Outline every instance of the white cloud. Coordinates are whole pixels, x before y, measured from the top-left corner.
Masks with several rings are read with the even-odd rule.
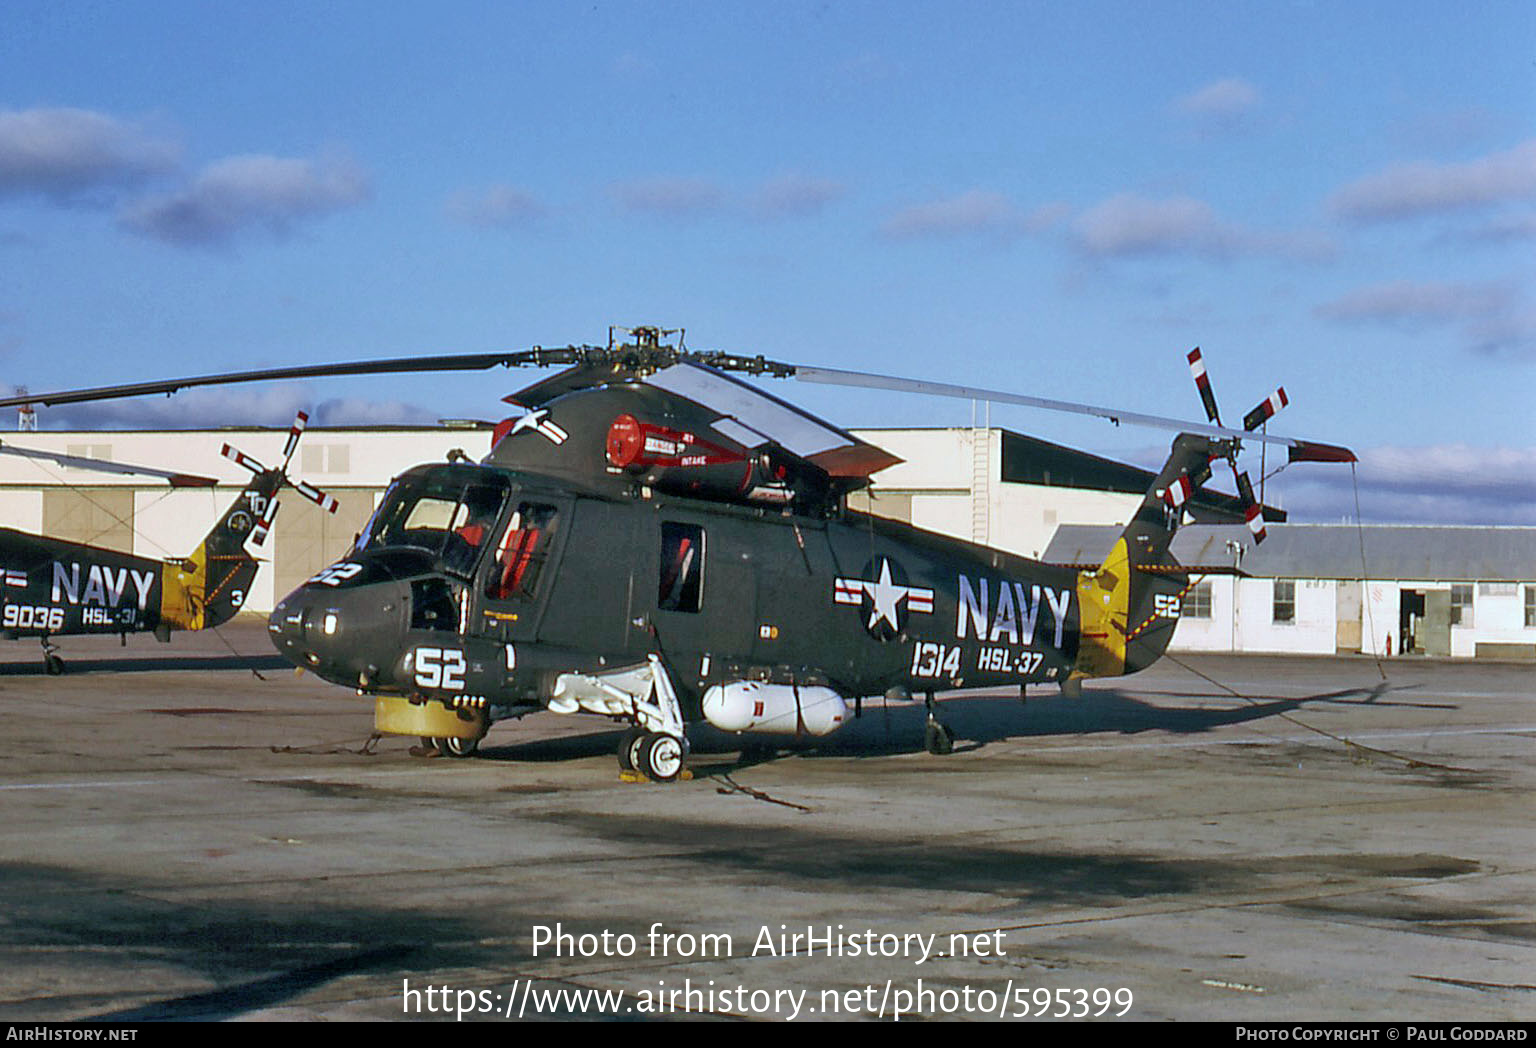
[[[93,111],[68,108],[36,108],[0,111],[0,196],[33,193],[70,203],[92,202],[92,195],[110,195],[175,168],[180,150],[175,144],[140,127]]]
[[[610,192],[624,210],[673,217],[691,216],[715,211],[723,204],[725,194],[717,184],[708,179],[680,177],[658,177],[614,183]]]
[[[508,228],[526,226],[544,216],[545,208],[529,193],[512,185],[498,184],[478,191],[465,190],[455,194],[447,201],[446,210],[451,219],[467,225],[481,227],[499,227]]]
[[[120,217],[126,227],[179,246],[206,246],[222,244],[251,228],[263,229],[275,236],[287,235],[297,223],[347,208],[368,199],[371,191],[366,175],[352,162],[336,157],[314,160],[258,155],[235,156],[207,166],[185,189],[144,199],[125,210]]]
[[[1178,112],[1197,121],[1208,132],[1229,131],[1240,127],[1246,119],[1260,104],[1260,94],[1256,87],[1244,79],[1230,77],[1215,81],[1175,101],[1174,106]]]
[[[1448,326],[1459,327],[1470,349],[1481,354],[1514,357],[1536,357],[1536,317],[1514,285],[1495,282],[1472,283],[1399,281],[1362,288],[1316,307],[1313,314],[1321,319],[1344,324],[1381,324],[1413,332]]]
[[[1536,199],[1536,141],[1530,141],[1511,149],[1457,164],[1414,164],[1394,167],[1351,183],[1336,192],[1329,202],[1334,212],[1347,220],[1361,222],[1388,221]]]
[[[1322,319],[1350,323],[1369,322],[1411,326],[1435,325],[1485,317],[1507,311],[1514,301],[1513,291],[1505,285],[1488,283],[1469,284],[1463,283],[1398,281],[1359,289],[1317,307],[1314,312]]]
[[[1385,446],[1361,451],[1357,470],[1361,516],[1368,522],[1522,525],[1536,524],[1536,447],[1475,448],[1464,443],[1422,447]],[[1288,471],[1283,481],[1284,505],[1294,521],[1328,521],[1354,517],[1356,492],[1350,470],[1316,467],[1303,474]]]
[[[1211,208],[1203,202],[1187,197],[1152,200],[1132,194],[1119,194],[1085,211],[1074,224],[1081,246],[1094,255],[1130,255],[1203,248],[1214,240],[1220,227]]]
[[[1303,260],[1321,260],[1330,257],[1334,249],[1328,238],[1316,233],[1278,233],[1252,230],[1221,220],[1207,203],[1187,196],[1153,199],[1127,193],[1116,195],[1080,214],[1073,227],[1080,248],[1089,254],[1102,257],[1119,257],[1185,253],[1213,257],[1261,255]]]
[[[796,174],[790,174],[771,179],[759,187],[752,197],[751,208],[758,216],[769,218],[786,218],[803,217],[819,213],[830,203],[844,195],[845,189],[842,184],[832,180]]]
[[[1066,212],[1064,205],[1046,205],[1027,212],[1020,209],[1005,195],[992,191],[973,189],[957,195],[905,208],[888,218],[879,229],[883,236],[895,238],[941,237],[987,235],[1009,237],[1040,232],[1059,220]]]

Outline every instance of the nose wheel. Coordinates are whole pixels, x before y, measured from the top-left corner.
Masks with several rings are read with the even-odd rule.
[[[462,759],[472,757],[477,753],[480,742],[485,736],[490,726],[486,718],[481,716],[477,728],[477,734],[472,737],[434,737],[424,736],[420,737],[421,746],[434,751],[437,755]]]
[[[419,739],[422,746],[436,751],[438,755],[457,758],[468,758],[474,756],[478,749],[480,738],[471,739],[452,737],[430,737],[424,736]]]

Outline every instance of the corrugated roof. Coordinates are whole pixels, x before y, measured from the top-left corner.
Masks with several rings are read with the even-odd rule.
[[[1192,524],[1179,529],[1171,548],[1178,561],[1193,568],[1230,570],[1238,563],[1242,573],[1258,577],[1289,578],[1473,581],[1536,581],[1536,528],[1455,526],[1270,524],[1264,544],[1255,547],[1245,526]],[[1061,525],[1041,558],[1049,563],[1101,564],[1123,529],[1116,526]],[[1242,549],[1239,562],[1233,544]]]

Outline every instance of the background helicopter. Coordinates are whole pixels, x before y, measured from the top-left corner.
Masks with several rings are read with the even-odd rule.
[[[1133,673],[1159,658],[1171,638],[1189,578],[1167,551],[1191,493],[1209,478],[1215,458],[1236,462],[1243,438],[1284,444],[1292,461],[1353,461],[1347,449],[1255,432],[1268,415],[1251,412],[1244,431],[1220,427],[1196,353],[1190,359],[1212,422],[1204,425],[972,388],[808,367],[665,345],[657,328],[636,328],[629,343],[490,354],[305,366],[28,397],[43,405],[172,391],[189,386],[310,376],[562,364],[568,368],[507,398],[527,412],[501,424],[487,459],[422,465],[399,475],[349,553],[279,602],[268,623],[275,645],[293,663],[374,698],[377,730],[434,739],[443,752],[467,755],[494,721],[541,709],[602,714],[630,723],[618,749],[621,766],[659,781],[683,773],[688,724],[702,719],[725,731],[824,735],[840,727],[862,695],[927,696],[929,750],[947,753],[954,737],[934,715],[933,693],[952,688],[1053,682],[1071,692],[1086,678]],[[1178,429],[1170,455],[1105,564],[1087,572],[1031,560],[848,509],[846,497],[897,458],[731,375],[731,371],[1024,404]],[[1256,537],[1263,537],[1259,508],[1240,473],[1239,496]]]
[[[286,484],[332,513],[337,501],[302,481],[291,481],[286,472],[308,418],[300,412],[290,430],[281,467],[269,468],[226,444],[221,453],[251,471],[253,478],[190,554],[182,558],[152,559],[121,551],[0,527],[0,629],[8,638],[38,637],[43,647],[46,672],[63,673],[64,663],[51,639],[63,635],[151,632],[166,642],[172,630],[200,630],[224,624],[242,608],[259,565],[245,544],[263,545],[279,506],[276,493]],[[0,444],[2,453],[93,471],[157,476],[177,487],[213,487],[217,482],[212,478]]]

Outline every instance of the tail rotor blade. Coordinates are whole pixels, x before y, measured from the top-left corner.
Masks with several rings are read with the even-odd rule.
[[[256,460],[228,444],[223,444],[221,455],[228,458],[257,475],[266,472],[266,467]]]
[[[322,491],[303,481],[290,481],[294,489],[304,497],[318,505],[322,510],[334,514],[339,509],[339,503],[336,498]]]
[[[298,445],[300,439],[307,426],[308,415],[304,412],[298,412],[289,432],[284,451],[284,468],[285,472]]]
[[[1283,387],[1280,387],[1269,397],[1245,415],[1243,422],[1245,430],[1252,431],[1272,417],[1288,404],[1288,399]]]
[[[1200,349],[1197,347],[1188,354],[1189,365],[1209,421],[1216,426],[1221,426],[1219,412]]]
[[[271,529],[279,508],[279,501],[274,498],[269,502],[268,510],[253,530],[250,541],[255,545],[262,546]]]
[[[1234,472],[1246,522],[1256,544],[1263,542],[1266,536],[1262,507],[1257,500],[1247,472],[1237,472],[1234,463]]]

